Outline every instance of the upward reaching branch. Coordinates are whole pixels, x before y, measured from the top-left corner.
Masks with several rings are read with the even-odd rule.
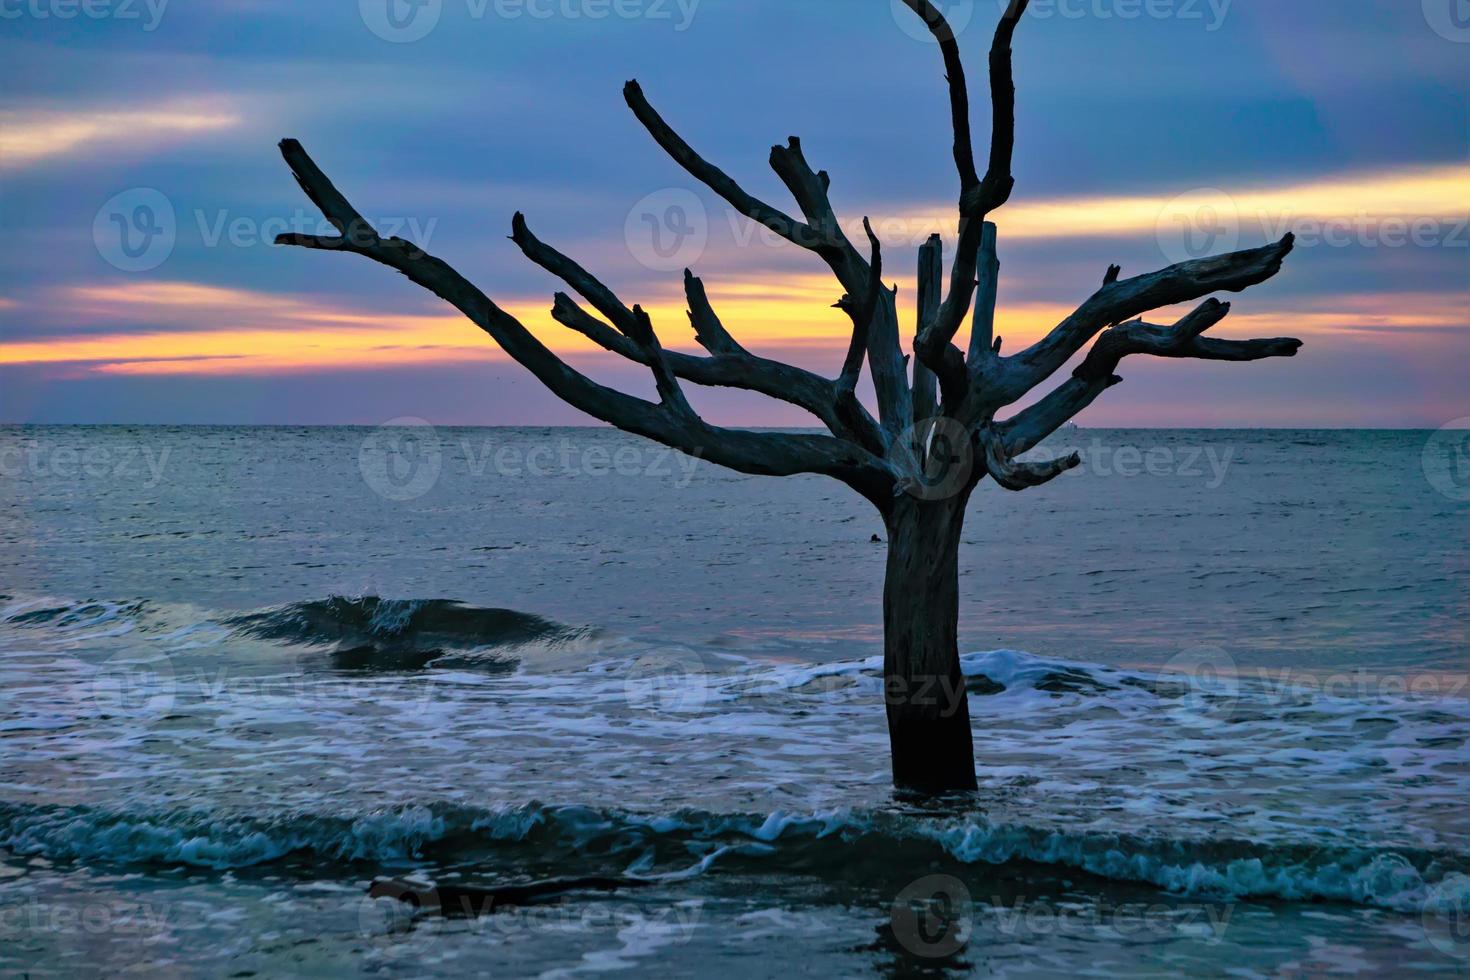
[[[968,118],[968,97],[952,30],[929,0],[905,0],[928,24],[945,54],[956,140],[955,155],[961,177],[960,228],[947,297],[934,320],[920,331],[915,342],[915,355],[938,376],[950,410],[956,409],[966,394],[970,382],[963,354],[951,343],[971,306],[977,282],[977,273],[987,216],[1008,200],[1014,185],[1011,169],[1015,138],[1015,91],[1012,44],[1016,28],[1030,0],[1013,0],[998,24],[990,52],[992,135],[988,169],[983,181],[975,177]]]
[[[923,20],[940,47],[943,59],[949,88],[953,135],[953,154],[961,182],[962,195],[973,191],[979,187],[980,179],[975,166],[971,132],[969,100],[965,71],[954,29],[930,0],[904,0],[905,4]]]
[[[745,191],[723,171],[699,155],[653,108],[636,81],[627,82],[624,89],[625,101],[655,140],[681,167],[725,199],[738,213],[765,226],[793,244],[816,253],[828,264],[846,293],[853,297],[867,294],[871,270],[840,229],[827,196],[829,181],[825,173],[812,173],[802,153],[799,140],[793,138],[787,147],[773,147],[771,164],[806,213],[808,222],[799,221]],[[884,303],[868,330],[868,356],[883,426],[891,436],[908,424],[912,415],[911,398],[899,344],[896,310]]]

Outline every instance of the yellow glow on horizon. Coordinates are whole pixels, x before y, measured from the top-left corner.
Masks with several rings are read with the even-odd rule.
[[[0,167],[9,168],[28,165],[43,159],[67,154],[86,144],[101,142],[139,142],[164,136],[196,133],[228,128],[239,124],[241,117],[234,113],[179,106],[174,108],[134,110],[77,112],[0,112]]]
[[[205,375],[377,369],[410,365],[441,365],[506,359],[490,338],[459,314],[378,314],[316,305],[294,298],[185,282],[162,282],[73,288],[65,293],[83,309],[108,309],[114,315],[163,324],[183,313],[188,322],[215,322],[216,329],[153,329],[69,335],[0,344],[0,363],[73,365],[88,372],[135,375]],[[1213,332],[1221,337],[1312,336],[1362,329],[1454,329],[1467,325],[1461,298],[1445,294],[1387,295],[1362,294],[1312,301],[1309,307],[1236,312]],[[803,349],[832,355],[832,372],[849,333],[844,314],[808,300],[793,306],[789,296],[832,296],[819,277],[799,277],[778,283],[735,284],[711,295],[732,334],[753,350]],[[1005,338],[1005,352],[1012,353],[1038,339],[1073,310],[1058,304],[1013,304],[998,311],[997,333]],[[612,366],[621,360],[552,321],[545,300],[524,300],[504,307],[554,350],[563,355],[600,354]],[[671,349],[695,350],[681,299],[672,298],[647,308]],[[1149,317],[1156,322],[1170,322],[1184,311],[1171,309]]]
[[[1199,189],[1175,196],[1101,196],[1029,200],[1018,194],[995,218],[1002,240],[1101,237],[1168,231],[1206,221],[1222,221],[1239,232],[1244,247],[1279,238],[1289,229],[1308,235],[1324,223],[1353,235],[1360,224],[1375,225],[1387,221],[1449,221],[1466,218],[1470,203],[1470,164],[1449,165],[1369,174],[1340,175],[1278,187]],[[932,233],[954,236],[953,205],[938,205],[903,212],[875,223],[880,238],[891,237],[915,246]]]

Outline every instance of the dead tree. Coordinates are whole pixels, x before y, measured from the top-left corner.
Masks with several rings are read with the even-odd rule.
[[[693,149],[650,104],[636,80],[625,85],[624,97],[636,117],[672,159],[743,215],[827,263],[844,293],[837,305],[852,318],[851,342],[835,379],[761,357],[740,345],[712,307],[700,278],[684,274],[689,319],[706,356],[666,350],[641,306],[630,306],[579,264],[534,236],[521,213],[514,216],[511,238],[531,261],[565,281],[596,315],[562,292],[556,294],[552,317],[608,350],[650,368],[656,384],[656,403],[605,387],[573,369],[451,266],[401,238],[379,236],[294,139],[279,148],[302,188],[336,230],[336,235],[281,234],[276,243],[355,253],[392,268],[453,305],[562,400],[603,422],[744,473],[777,476],[818,473],[843,481],[876,506],[889,532],[884,604],[886,705],[895,785],[928,793],[976,787],[969,711],[957,648],[958,552],[965,510],[973,490],[987,475],[1008,491],[1040,486],[1081,463],[1077,455],[1038,463],[1019,459],[1121,380],[1115,373],[1121,359],[1134,353],[1238,362],[1296,354],[1298,339],[1222,340],[1203,336],[1230,311],[1210,294],[1243,290],[1275,276],[1293,245],[1292,235],[1268,246],[1179,264],[1128,279],[1111,266],[1097,291],[1040,341],[1007,356],[993,330],[998,270],[994,214],[1011,196],[1015,131],[1012,39],[1029,0],[1014,0],[1001,18],[989,55],[993,130],[986,172],[978,173],[972,147],[965,69],[953,30],[930,0],[904,0],[937,40],[946,73],[959,181],[958,236],[945,288],[938,236],[922,248],[913,365],[901,349],[896,290],[882,284],[880,243],[865,219],[867,257],[845,235],[828,197],[829,176],[809,166],[798,138],[772,148],[770,162],[800,208],[799,219],[754,196]],[[694,413],[680,386],[684,383],[750,390],[799,406],[821,422],[827,434],[785,434],[714,427]],[[1066,366],[1092,340],[1092,346],[1069,376],[1035,404],[1002,420],[996,417]],[[1141,320],[1150,311],[1200,299],[1204,304],[1171,326]],[[855,394],[865,362],[874,388],[876,418]],[[953,341],[973,307],[972,335],[965,353]]]

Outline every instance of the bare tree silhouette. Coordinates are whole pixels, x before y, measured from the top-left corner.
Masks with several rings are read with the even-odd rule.
[[[292,138],[279,147],[302,188],[337,231],[336,236],[281,234],[278,244],[351,252],[390,267],[452,304],[561,399],[601,421],[744,473],[765,475],[824,474],[847,484],[878,508],[889,534],[884,596],[885,696],[895,785],[926,793],[976,787],[969,708],[958,653],[958,550],[966,506],[975,487],[987,476],[1009,491],[1039,486],[1081,463],[1077,455],[1041,463],[1018,460],[1119,381],[1118,362],[1132,353],[1238,362],[1296,354],[1298,339],[1222,340],[1202,336],[1229,313],[1229,305],[1211,298],[1172,326],[1135,320],[1149,311],[1249,287],[1275,276],[1294,244],[1291,234],[1269,246],[1188,262],[1125,280],[1113,265],[1098,290],[1040,341],[1006,357],[994,332],[998,269],[995,225],[986,220],[1010,198],[1015,130],[1012,40],[1029,0],[1013,0],[999,22],[989,56],[993,131],[987,170],[981,177],[973,155],[965,72],[954,31],[930,0],[903,0],[936,38],[945,63],[954,135],[953,157],[960,179],[958,238],[945,290],[938,235],[921,248],[918,315],[912,370],[901,348],[895,289],[882,285],[881,246],[866,219],[867,258],[847,238],[830,204],[828,173],[811,169],[796,138],[771,150],[770,163],[802,211],[800,220],[755,197],[694,150],[651,106],[636,80],[625,85],[624,98],[640,122],[671,157],[741,214],[824,260],[845,292],[837,305],[852,318],[851,342],[835,380],[751,353],[732,336],[710,304],[700,279],[685,272],[688,315],[707,357],[664,350],[644,309],[626,304],[586,269],[533,235],[521,213],[513,218],[511,238],[530,260],[565,281],[601,318],[559,292],[552,311],[555,320],[653,372],[657,403],[602,386],[572,368],[447,263],[396,237],[381,238]],[[711,426],[691,409],[680,382],[749,390],[799,406],[820,420],[830,435],[759,432]],[[1063,367],[1097,337],[1073,374],[1035,404],[1000,421],[996,418]],[[854,394],[865,362],[878,406],[876,419]],[[968,354],[953,341],[973,306]]]

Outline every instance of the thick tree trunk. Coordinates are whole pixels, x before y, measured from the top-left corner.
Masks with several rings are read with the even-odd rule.
[[[958,614],[958,549],[968,493],[961,493],[952,498],[929,501],[906,495],[898,499],[888,519],[889,548],[884,594],[885,655],[885,693],[895,786],[900,789],[929,793],[970,790],[977,788],[966,687],[960,668],[957,638]]]

